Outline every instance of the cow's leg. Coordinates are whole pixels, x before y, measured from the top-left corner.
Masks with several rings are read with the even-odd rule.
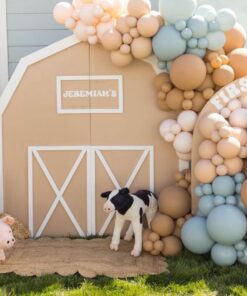
[[[125,220],[119,215],[117,213],[116,216],[114,230],[112,240],[110,245],[110,249],[113,250],[118,251],[118,249],[120,241],[121,232],[124,225]]]
[[[139,256],[140,256],[142,249],[142,238],[143,224],[139,222],[141,221],[138,219],[137,219],[132,222],[135,238],[135,242],[133,250],[131,251],[131,255],[136,257]]]
[[[151,223],[153,219],[157,212],[157,209],[153,208],[148,208],[146,212],[146,216],[148,225],[148,228],[151,229]]]
[[[125,235],[124,240],[129,241],[131,241],[133,237],[134,232],[132,224],[132,222],[131,222],[127,231]]]

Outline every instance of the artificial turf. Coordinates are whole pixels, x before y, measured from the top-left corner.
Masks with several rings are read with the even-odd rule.
[[[226,268],[218,267],[210,260],[209,256],[197,256],[185,251],[175,258],[168,259],[170,273],[166,273],[158,275],[141,276],[133,278],[123,279],[113,279],[101,276],[94,279],[86,279],[77,274],[69,277],[64,277],[57,275],[53,275],[38,277],[23,277],[12,274],[0,274],[0,295],[57,295],[66,296],[79,295],[96,296],[100,295],[132,296],[136,295],[140,296],[161,295],[231,295],[247,295],[247,267],[239,264]]]

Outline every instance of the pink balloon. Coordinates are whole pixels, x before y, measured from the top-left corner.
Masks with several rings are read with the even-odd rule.
[[[99,23],[96,28],[97,28],[97,35],[99,39],[101,39],[104,33],[110,29],[112,29],[114,26],[114,20],[109,21],[111,22],[103,23]]]
[[[94,8],[93,13],[95,17],[99,18],[103,17],[104,13],[104,10],[102,9],[100,5],[96,5]]]
[[[70,3],[66,2],[61,2],[57,4],[56,5],[53,10],[53,16],[57,23],[64,25],[66,20],[66,19],[70,18],[73,11],[73,7]]]
[[[79,21],[76,26],[73,32],[74,32],[75,36],[81,41],[82,41],[86,42],[88,39],[87,30],[87,26],[81,22]]]

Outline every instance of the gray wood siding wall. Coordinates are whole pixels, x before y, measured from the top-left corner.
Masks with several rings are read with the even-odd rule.
[[[7,22],[8,44],[9,74],[11,76],[20,58],[71,34],[69,30],[64,29],[63,26],[58,25],[53,19],[52,12],[54,5],[60,0],[7,0]]]

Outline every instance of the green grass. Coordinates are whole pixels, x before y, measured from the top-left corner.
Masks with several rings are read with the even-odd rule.
[[[77,295],[94,296],[103,295],[130,296],[171,295],[194,295],[199,296],[222,295],[247,296],[247,271],[246,266],[237,264],[229,268],[220,268],[213,264],[209,257],[205,256],[196,256],[185,251],[179,256],[173,259],[168,259],[170,274],[165,273],[157,276],[140,276],[135,278],[123,279],[112,279],[105,277],[98,277],[94,279],[86,279],[78,275],[67,277],[55,275],[39,277],[22,277],[14,274],[0,275],[0,295],[43,295],[47,296],[51,295],[72,296]]]

